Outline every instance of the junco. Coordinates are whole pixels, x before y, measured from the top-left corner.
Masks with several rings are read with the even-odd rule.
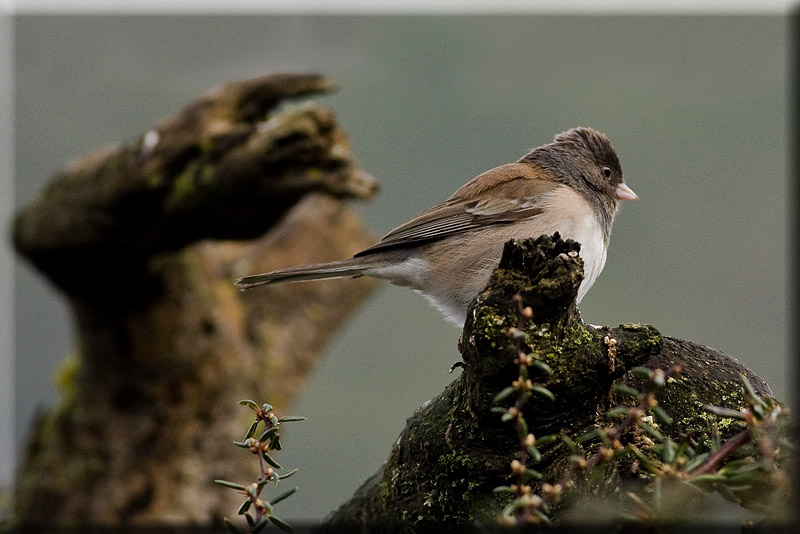
[[[242,278],[235,282],[239,288],[246,289],[269,283],[311,280],[366,275],[386,279],[394,284],[411,288],[423,294],[451,321],[459,325],[464,323],[468,304],[487,284],[493,269],[498,265],[505,241],[556,233],[581,243],[580,255],[584,262],[584,278],[577,296],[578,303],[592,285],[604,266],[613,222],[621,200],[633,200],[639,198],[624,182],[617,154],[606,136],[592,128],[578,127],[556,135],[553,142],[535,148],[516,162],[496,167],[477,176],[456,191],[450,198],[394,229],[376,244],[358,253],[352,258],[321,264],[295,267]]]

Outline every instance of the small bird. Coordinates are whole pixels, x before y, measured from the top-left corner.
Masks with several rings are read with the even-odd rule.
[[[533,238],[557,232],[565,239],[569,238],[581,243],[580,255],[584,262],[584,277],[577,295],[578,303],[593,284],[605,264],[612,226],[621,200],[634,200],[639,197],[624,183],[618,156],[605,134],[588,127],[577,127],[556,135],[553,142],[534,148],[515,163],[505,164],[478,175],[460,188],[446,200],[396,228],[375,244],[347,259],[320,264],[295,267],[241,278],[235,282],[240,289],[247,289],[270,283],[324,279],[365,275],[385,279],[396,285],[410,288],[422,294],[455,325],[463,324],[469,303],[487,284],[494,268],[498,265],[505,242],[511,239]]]

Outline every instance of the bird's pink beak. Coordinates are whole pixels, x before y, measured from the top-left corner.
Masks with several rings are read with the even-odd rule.
[[[619,200],[636,200],[639,198],[633,190],[624,183],[620,183],[616,189],[616,198]]]

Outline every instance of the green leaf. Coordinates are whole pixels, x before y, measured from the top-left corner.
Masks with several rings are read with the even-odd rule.
[[[252,438],[249,438],[241,442],[235,441],[233,441],[233,444],[241,448],[249,448],[252,442]]]
[[[301,416],[283,416],[278,419],[278,421],[282,423],[285,422],[290,422],[303,421],[307,419],[307,417]]]
[[[528,368],[524,365],[520,365],[519,368],[519,378],[521,382],[523,382],[529,379]]]
[[[543,477],[541,473],[533,469],[527,468],[522,478],[523,483],[527,483],[531,480],[539,480]]]
[[[252,533],[256,534],[262,530],[267,526],[268,522],[268,517],[265,516],[261,518],[257,524],[253,526]]]
[[[248,523],[248,524],[251,528],[255,526],[255,522],[253,517],[248,513],[244,513],[245,517]]]
[[[700,466],[708,459],[709,453],[706,452],[699,455],[694,458],[688,462],[685,467],[685,471],[689,473]]]
[[[246,532],[242,529],[236,525],[234,524],[232,520],[224,516],[223,520],[225,524],[231,533],[236,534],[246,534]]]
[[[287,498],[293,494],[300,488],[296,487],[295,487],[282,493],[270,501],[272,505],[274,505],[283,500]]]
[[[527,423],[523,417],[519,417],[517,421],[517,429],[519,437],[523,440],[528,434],[528,427]]]
[[[725,474],[741,472],[761,469],[762,465],[758,463],[754,463],[753,458],[749,456],[727,462],[723,467],[718,470],[718,473]]]
[[[608,464],[600,464],[595,467],[592,472],[589,479],[589,484],[593,486],[598,483],[604,474],[606,470]]]
[[[612,455],[612,460],[617,460],[623,457],[627,456],[631,454],[631,452],[630,448],[626,446],[620,449],[615,449]]]
[[[558,440],[558,436],[553,434],[543,436],[537,438],[537,444],[541,447],[543,447]]]
[[[214,484],[215,483],[222,486],[242,491],[244,491],[247,489],[243,485],[228,481],[219,479],[214,480]]]
[[[576,453],[577,449],[576,444],[569,436],[565,435],[564,434],[561,438],[562,442],[567,446],[571,453]]]
[[[573,463],[578,463],[585,462],[586,458],[583,456],[579,454],[573,454],[568,457],[569,461]]]
[[[526,449],[531,458],[532,463],[537,463],[541,461],[542,456],[539,450],[534,446],[527,446]]]
[[[532,366],[535,367],[543,372],[547,375],[551,375],[553,372],[552,368],[546,363],[541,361],[535,360],[532,362]]]
[[[623,384],[612,384],[612,390],[621,394],[629,396],[634,398],[638,398],[640,394],[637,390],[633,388]]]
[[[671,465],[674,461],[676,456],[675,453],[675,445],[673,441],[668,437],[667,437],[661,446],[662,450],[662,460]]]
[[[282,468],[268,453],[264,452],[263,451],[262,456],[266,462],[274,468],[276,469],[280,469]]]
[[[279,431],[279,427],[271,427],[263,432],[259,438],[259,441],[263,443],[264,442],[268,439],[270,439]]]
[[[278,475],[277,474],[277,479],[282,480],[288,478],[299,471],[298,470],[297,468],[294,469],[284,474]]]
[[[491,410],[490,411],[494,413],[506,413],[507,409],[508,408],[502,407],[493,407],[489,409]]]
[[[659,471],[658,467],[646,456],[636,449],[631,450],[639,461],[641,466],[652,473],[657,474]],[[659,480],[658,478],[655,480]]]
[[[703,409],[719,417],[731,418],[740,420],[744,420],[745,416],[741,411],[723,407],[720,407],[708,404],[704,404]]]
[[[693,458],[695,455],[695,451],[690,445],[688,441],[683,441],[680,445],[679,444],[675,453],[677,457],[684,456],[684,455],[688,458]]]
[[[596,437],[599,437],[600,433],[604,434],[603,430],[599,428],[595,428],[580,436],[574,440],[578,443],[582,443]]]
[[[547,516],[543,510],[537,510],[539,509],[535,510],[534,509],[534,514],[538,516],[543,522],[549,526],[553,526],[551,519]]]
[[[651,408],[656,417],[662,422],[666,424],[672,424],[673,420],[669,415],[664,409],[657,405]]]
[[[617,406],[612,408],[607,411],[605,415],[607,419],[612,419],[618,417],[622,415],[627,415],[630,409],[629,407],[625,406]]]
[[[245,441],[251,438],[255,432],[260,421],[256,420],[249,428],[244,440]]]
[[[718,484],[714,486],[714,490],[725,498],[730,501],[742,505],[742,499],[732,492],[726,485],[722,484]]]
[[[503,510],[502,515],[507,516],[512,516],[518,509],[522,508],[526,505],[525,501],[519,499],[515,499],[505,506]]]
[[[266,413],[271,411],[272,409],[273,411],[273,406],[270,404],[266,403],[262,405],[262,410]]]
[[[702,475],[697,475],[690,478],[689,481],[694,484],[699,483],[704,483],[708,482],[713,483],[725,482],[726,478],[725,476],[716,474],[700,474]]]
[[[510,494],[511,490],[510,486],[499,486],[492,489],[493,493],[497,494],[506,493]]]
[[[237,513],[238,515],[242,515],[249,510],[249,508],[252,503],[249,499],[245,501],[244,501],[240,507],[239,508]]]
[[[509,386],[505,388],[494,397],[493,402],[494,404],[501,402],[515,392],[515,387]],[[501,407],[501,411],[505,411],[505,409]]]
[[[763,473],[759,471],[751,471],[741,470],[743,471],[729,474],[726,477],[727,484],[744,484],[748,486],[752,486],[761,479]]]
[[[290,533],[294,532],[293,527],[278,517],[274,515],[270,515],[269,520],[273,522],[277,527],[285,531]]]
[[[633,368],[630,370],[633,375],[642,378],[651,379],[654,373],[651,369],[644,367],[639,366]]]
[[[237,401],[239,405],[247,406],[256,411],[259,409],[258,404],[251,400],[246,399],[244,400]]]
[[[739,380],[745,389],[747,394],[754,399],[759,399],[750,382],[744,374],[739,374]]]
[[[659,441],[664,441],[664,436],[654,427],[651,424],[644,421],[640,421],[639,426],[647,433]]]
[[[550,400],[551,401],[556,401],[555,397],[552,392],[546,388],[542,386],[534,385],[531,389],[531,391],[537,394]]]

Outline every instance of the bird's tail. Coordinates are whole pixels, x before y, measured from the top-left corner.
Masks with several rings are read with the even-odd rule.
[[[338,278],[352,276],[362,276],[372,269],[381,265],[382,262],[368,261],[363,258],[351,258],[322,264],[301,266],[274,271],[267,273],[243,277],[235,281],[235,285],[242,290],[273,283],[292,282]]]

